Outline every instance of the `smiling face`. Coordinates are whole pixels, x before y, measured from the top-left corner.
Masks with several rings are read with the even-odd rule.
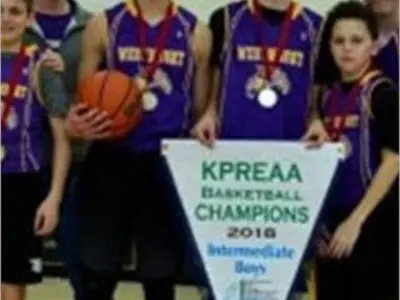
[[[363,71],[369,65],[375,49],[375,43],[366,23],[359,19],[342,19],[337,21],[332,28],[332,34],[330,42],[330,48],[335,62],[342,74],[349,76],[356,75]]]
[[[29,25],[32,17],[30,12],[30,8],[27,1],[23,0],[1,0],[1,41],[2,45],[11,45],[15,43],[19,43],[23,36],[26,29]]]

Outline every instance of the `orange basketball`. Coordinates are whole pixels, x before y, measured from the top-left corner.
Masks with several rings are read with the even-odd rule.
[[[112,128],[113,137],[123,136],[130,132],[139,122],[142,116],[141,91],[137,81],[118,71],[112,70],[104,70],[96,73],[85,78],[80,84],[78,90],[78,101],[85,104],[90,108],[97,108],[106,112],[113,122]]]

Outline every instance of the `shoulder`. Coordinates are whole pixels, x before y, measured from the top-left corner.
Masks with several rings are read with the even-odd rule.
[[[312,9],[306,6],[304,6],[297,4],[298,6],[298,18],[299,18],[305,22],[306,22],[309,29],[315,32],[317,32],[320,30],[323,19],[323,18],[319,13]]]
[[[247,1],[241,0],[243,1],[234,1],[222,6],[217,7],[211,14],[210,17],[210,21],[215,20],[219,20],[224,19],[225,13],[228,12],[229,16],[233,16],[234,15],[239,11],[243,9],[247,9],[248,5]]]
[[[399,98],[398,97],[398,90],[395,84],[389,79],[383,76],[378,76],[370,81],[366,90],[367,101],[369,101],[372,112],[373,115],[377,115],[384,111],[398,111]]]
[[[189,9],[186,8],[179,5],[176,5],[175,9],[176,15],[181,23],[186,28],[191,32],[193,32],[200,22],[198,18],[195,13],[194,13]]]
[[[210,26],[212,30],[216,29],[219,30],[224,27],[225,20],[228,15],[229,20],[228,21],[233,17],[240,11],[244,9],[247,9],[248,7],[247,1],[235,1],[222,6],[221,6],[217,8],[211,13],[209,21]]]
[[[238,12],[236,11],[246,8],[250,7],[249,6],[249,4],[247,0],[241,0],[239,1],[235,1],[231,2],[224,6],[223,5],[223,9],[227,9],[231,12]]]
[[[78,2],[73,1],[69,2],[72,3],[74,11],[74,16],[78,23],[87,23],[90,19],[92,17],[92,13],[82,7]]]
[[[321,23],[323,19],[322,15],[315,10],[307,6],[304,6],[300,5],[301,13],[304,16],[308,18],[314,22],[315,23]]]
[[[83,40],[83,44],[90,45],[96,45],[100,49],[105,49],[108,42],[108,25],[106,13],[102,12],[93,16],[88,22],[85,29]]]
[[[196,20],[197,20],[197,17],[194,12],[193,12],[189,9],[179,5],[177,5],[176,8],[177,14],[187,19]]]
[[[381,76],[371,81],[370,86],[370,91],[369,91],[372,102],[375,99],[380,99],[381,102],[383,98],[384,99],[390,99],[394,98],[397,99],[398,97],[398,90],[395,84],[389,79],[383,76]]]
[[[224,16],[224,10],[226,7],[227,6],[222,6],[220,7],[219,7],[213,11],[212,12],[210,16],[210,23],[211,23],[216,20],[222,20]]]
[[[112,22],[116,16],[117,17],[120,14],[124,12],[129,10],[128,4],[125,2],[122,2],[118,3],[105,10],[103,14],[105,16],[106,20],[108,23],[112,23]]]
[[[105,10],[106,13],[114,13],[118,12],[127,8],[127,3],[125,2],[120,2],[110,7]]]
[[[209,27],[213,33],[214,35],[215,33],[220,31],[223,30],[225,21],[225,14],[224,10],[226,9],[226,6],[222,6],[220,7],[219,7],[212,12],[209,19]]]
[[[93,32],[98,31],[102,31],[107,29],[107,17],[106,12],[105,12],[94,15],[89,21],[87,27],[87,31]]]

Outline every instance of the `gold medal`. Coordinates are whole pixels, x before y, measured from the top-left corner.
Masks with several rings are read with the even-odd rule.
[[[7,151],[6,150],[6,149],[2,144],[0,150],[1,161],[3,161],[6,156]]]
[[[142,91],[146,90],[147,86],[147,82],[146,79],[140,76],[138,76],[134,78],[135,81],[137,85],[139,90]]]
[[[255,80],[254,78],[254,86],[253,86],[256,91],[261,91],[264,87],[265,89],[266,82],[265,84],[265,79],[259,76],[256,76]]]

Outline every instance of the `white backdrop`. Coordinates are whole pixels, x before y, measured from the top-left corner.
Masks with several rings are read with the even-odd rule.
[[[176,0],[176,2],[184,6],[188,9],[192,11],[204,21],[207,21],[210,13],[216,8],[225,4],[233,0]],[[91,11],[96,12],[100,11],[115,4],[120,2],[122,0],[78,0],[81,5]],[[312,8],[323,14],[334,4],[338,2],[338,0],[299,0],[299,2]]]

